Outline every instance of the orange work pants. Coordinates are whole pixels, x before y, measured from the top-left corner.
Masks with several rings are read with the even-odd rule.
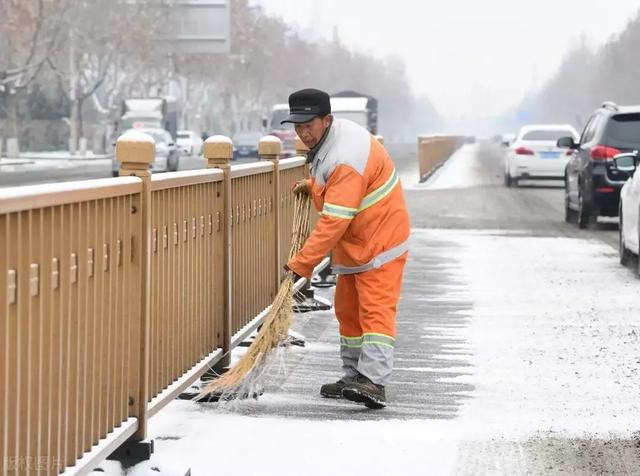
[[[336,316],[339,322],[341,343],[341,355],[343,362],[344,380],[352,379],[358,373],[364,375],[377,384],[385,385],[389,378],[393,367],[393,353],[395,345],[397,307],[401,290],[403,272],[408,254],[404,255],[378,268],[361,273],[339,275],[336,288],[335,301]]]

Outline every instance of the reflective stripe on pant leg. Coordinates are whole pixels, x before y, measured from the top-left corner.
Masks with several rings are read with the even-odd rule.
[[[362,330],[359,323],[359,308],[358,299],[355,287],[355,280],[353,276],[339,276],[336,284],[335,305],[336,316],[339,323],[341,338],[341,349],[340,353],[342,359],[344,375],[343,379],[348,380],[352,379],[357,373],[357,367],[360,356],[362,341]]]
[[[400,294],[403,270],[408,255],[403,256],[386,264],[380,268],[363,273],[354,275],[360,308],[360,325],[363,330],[363,344],[357,370],[378,385],[385,385],[390,377],[393,366],[393,358],[395,342],[396,316],[397,305]]]

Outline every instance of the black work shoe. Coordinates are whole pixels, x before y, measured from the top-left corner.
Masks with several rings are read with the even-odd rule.
[[[320,391],[321,396],[327,398],[342,399],[342,389],[348,384],[342,379],[334,383],[325,384],[321,386]]]
[[[380,409],[386,407],[385,389],[383,385],[377,385],[364,375],[357,375],[353,381],[346,384],[342,390],[342,396],[348,400],[359,403],[364,403],[367,408],[374,409]]]

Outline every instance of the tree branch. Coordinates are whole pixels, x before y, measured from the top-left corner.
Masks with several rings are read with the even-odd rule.
[[[106,79],[107,74],[115,56],[116,51],[118,51],[120,47],[122,40],[119,40],[109,53],[106,60],[103,65],[102,72],[99,73],[97,79],[92,88],[87,92],[82,95],[83,100],[90,96],[94,94],[99,87],[103,84]]]
[[[61,90],[67,100],[70,100],[70,95],[68,94],[64,83],[66,78],[64,76],[56,66],[54,63],[51,59],[52,58],[47,58],[46,62],[50,67],[56,76],[58,80],[61,87]]]
[[[32,39],[30,51],[23,65],[28,65],[34,57],[37,48],[38,38],[42,27],[43,19],[43,0],[37,0],[37,16],[36,23]]]

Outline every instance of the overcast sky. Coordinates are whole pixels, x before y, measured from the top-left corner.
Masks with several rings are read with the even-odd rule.
[[[498,114],[517,104],[530,89],[538,87],[555,72],[565,53],[585,36],[590,46],[595,48],[623,29],[640,7],[638,0],[537,0],[533,1],[505,0],[393,0],[253,0],[268,12],[280,16],[303,31],[315,35],[330,37],[336,27],[344,44],[355,50],[368,52],[380,57],[397,56],[404,59],[414,92],[427,95],[441,114],[450,118],[477,118]]]

